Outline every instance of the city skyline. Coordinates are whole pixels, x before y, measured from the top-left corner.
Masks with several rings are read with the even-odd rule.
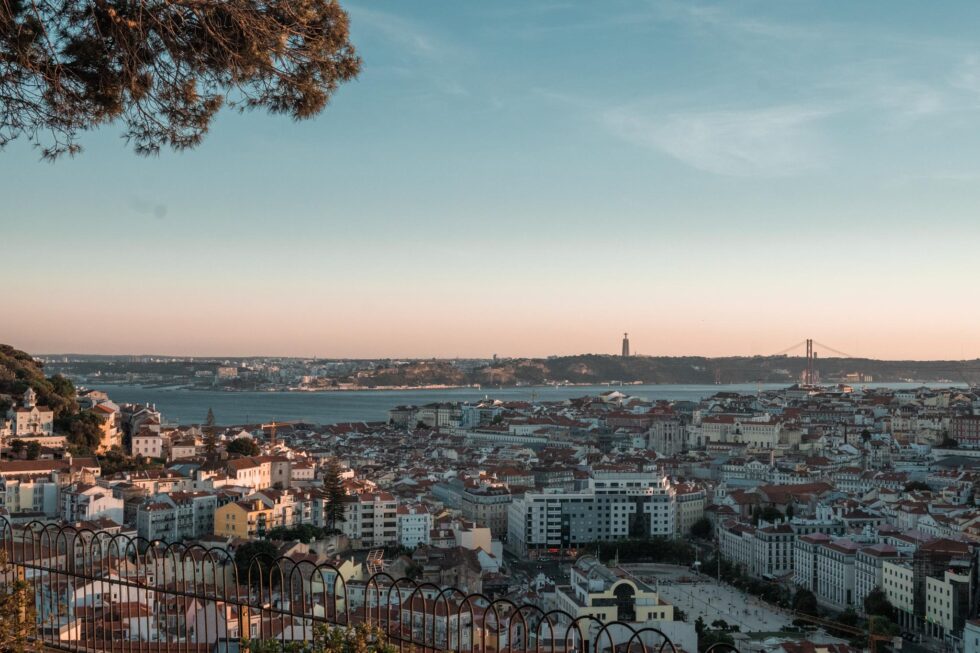
[[[972,302],[980,170],[980,51],[969,29],[980,8],[967,2],[942,15],[911,3],[738,5],[681,2],[469,6],[344,2],[364,68],[358,80],[343,86],[319,119],[295,124],[259,113],[222,113],[200,149],[136,158],[114,128],[86,132],[79,157],[46,164],[26,142],[11,142],[0,157],[4,191],[0,340],[33,352],[370,357],[540,356],[616,351],[615,335],[628,328],[640,353],[654,355],[766,355],[810,334],[856,355],[893,359],[972,359],[980,354],[980,305]]]

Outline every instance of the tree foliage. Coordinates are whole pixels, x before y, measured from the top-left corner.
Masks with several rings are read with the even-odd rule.
[[[798,588],[793,597],[792,602],[792,606],[793,610],[811,616],[817,616],[819,611],[817,598],[813,592],[804,588]]]
[[[255,456],[260,454],[260,448],[253,438],[242,436],[234,440],[227,445],[226,449],[229,454],[236,454],[244,456]]]
[[[178,150],[199,145],[219,109],[225,105],[246,109],[258,108],[299,119],[311,118],[323,109],[340,84],[356,77],[361,64],[349,39],[349,18],[335,0],[34,0],[6,0],[0,3],[0,145],[24,136],[48,158],[78,152],[78,132],[118,121],[125,125],[125,136],[140,154],[154,154],[163,146]]]
[[[904,490],[905,492],[924,491],[932,491],[929,485],[922,481],[911,481],[905,485]]]
[[[870,615],[881,616],[888,620],[894,620],[896,615],[895,609],[882,588],[876,587],[864,598],[864,609],[866,614]]]
[[[40,405],[45,405],[51,408],[56,418],[77,411],[76,391],[71,381],[59,375],[45,377],[42,364],[25,352],[16,349],[8,345],[0,344],[0,394],[9,394],[19,398],[29,387],[34,389]],[[0,46],[0,78],[3,74],[3,54]],[[0,126],[5,119],[0,100]],[[0,4],[0,16],[3,12],[7,1]],[[0,32],[3,31],[3,19],[0,17]],[[4,94],[0,84],[0,97]]]
[[[604,541],[581,545],[581,551],[589,553],[596,553],[600,559],[607,560],[612,559],[617,556],[621,562],[645,562],[687,565],[695,561],[697,554],[695,547],[688,542],[682,539],[659,537],[651,537],[639,539],[627,539],[616,541]]]
[[[266,539],[277,541],[299,541],[308,543],[331,534],[331,531],[308,524],[301,524],[296,526],[287,528],[282,526],[276,527],[266,532]]]
[[[91,452],[99,446],[102,436],[101,426],[103,419],[88,410],[63,416],[55,421],[55,429],[59,432],[65,434],[68,442],[84,452]]]
[[[346,492],[343,486],[341,477],[342,469],[339,462],[336,458],[332,458],[328,461],[323,478],[323,490],[326,494],[327,501],[325,509],[326,513],[325,518],[329,529],[336,529],[339,522],[345,521],[344,504]]]
[[[29,460],[37,460],[41,453],[42,449],[41,444],[37,441],[32,441],[27,444],[26,451],[26,458]]]
[[[212,460],[216,457],[217,451],[217,442],[216,421],[213,409],[209,406],[205,422],[205,425],[202,430],[204,435],[203,440],[205,453],[208,460]]]
[[[269,582],[269,573],[273,566],[274,561],[278,558],[278,551],[275,545],[267,540],[253,540],[239,546],[235,553],[235,562],[239,582],[246,583],[250,580],[253,586],[258,586],[260,579],[266,588]],[[251,568],[251,577],[249,576]]]
[[[690,533],[693,537],[706,540],[711,540],[713,533],[713,527],[710,519],[703,517],[693,523],[690,529]]]

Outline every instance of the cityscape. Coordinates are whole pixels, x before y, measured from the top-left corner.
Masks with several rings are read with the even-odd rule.
[[[794,651],[801,641],[841,652],[858,645],[870,623],[893,630],[908,649],[947,650],[980,634],[980,624],[971,619],[976,597],[980,532],[980,391],[967,385],[815,384],[812,359],[800,358],[803,378],[792,384],[753,392],[701,385],[699,399],[668,400],[639,397],[630,385],[613,386],[556,400],[486,398],[472,401],[439,401],[440,390],[428,389],[430,403],[388,406],[384,419],[322,423],[289,420],[223,425],[209,408],[196,423],[176,422],[157,404],[126,403],[47,370],[32,356],[4,345],[0,362],[5,420],[0,421],[0,515],[26,543],[32,528],[47,525],[118,535],[149,543],[185,543],[226,553],[232,560],[264,549],[279,559],[330,565],[343,581],[351,610],[367,610],[367,583],[379,573],[442,588],[610,623],[652,624],[680,649],[694,651],[718,641],[751,650]],[[215,646],[221,633],[264,633],[280,615],[243,621],[232,613],[211,616],[204,605],[168,618],[165,602],[136,601],[147,617],[113,626],[126,641],[183,641]],[[96,611],[85,609],[92,590],[66,584],[59,627],[68,639],[110,629],[105,620],[120,618],[111,598]],[[295,615],[289,632],[303,630],[302,615]],[[631,356],[625,339],[619,357]]]
[[[980,4],[974,1],[493,0],[0,0],[0,653],[980,653],[980,219]]]

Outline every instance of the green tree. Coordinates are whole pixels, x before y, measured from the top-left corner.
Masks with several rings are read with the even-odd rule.
[[[792,602],[792,610],[812,616],[817,616],[819,613],[817,598],[813,592],[804,588],[798,588],[793,597]]]
[[[269,530],[266,534],[266,539],[280,541],[292,541],[297,540],[306,543],[311,542],[324,536],[326,530],[307,524],[302,524],[289,528],[280,526]]]
[[[260,454],[260,448],[253,438],[246,436],[242,436],[234,440],[227,445],[226,449],[229,454],[237,454],[243,456],[255,456]]]
[[[690,533],[693,537],[706,540],[711,540],[713,533],[713,527],[711,521],[706,517],[702,517],[702,518],[693,523],[690,529]]]
[[[904,492],[925,491],[931,491],[930,486],[924,482],[920,481],[913,481],[906,484],[904,488]]]
[[[45,377],[43,365],[27,353],[7,345],[0,344],[0,394],[9,394],[18,400],[29,387],[36,392],[38,404],[50,407],[57,418],[77,411],[76,394],[72,383],[59,375]],[[0,107],[3,107],[3,72],[0,68]],[[3,14],[5,5],[0,4],[0,34],[4,29]],[[0,136],[5,123],[0,119]],[[3,52],[2,36],[0,36],[0,52]],[[5,114],[0,108],[0,116]]]
[[[900,627],[890,619],[881,615],[871,615],[869,618],[869,633],[875,635],[894,636],[900,634]]]
[[[102,436],[102,418],[89,411],[85,411],[61,417],[55,421],[55,430],[65,434],[68,442],[84,452],[91,452],[99,446]]]
[[[216,420],[212,408],[209,406],[204,426],[202,430],[204,434],[203,442],[206,456],[208,460],[212,460],[216,457],[217,449]]]
[[[759,515],[760,519],[766,521],[770,522],[782,520],[784,516],[783,513],[773,506],[766,506],[761,511]]]
[[[37,460],[41,453],[42,448],[39,442],[35,441],[31,441],[31,442],[27,444],[26,451],[26,456],[28,460]]]
[[[25,137],[47,158],[78,152],[77,134],[105,124],[123,123],[125,136],[139,154],[154,154],[163,146],[178,150],[198,146],[222,106],[263,110],[305,120],[321,112],[339,85],[356,77],[361,65],[349,40],[349,17],[337,2],[318,0],[101,0],[38,0],[0,3],[0,48],[4,62],[0,77],[0,144]]]
[[[876,587],[864,598],[864,609],[866,614],[880,616],[888,620],[894,620],[896,615],[895,609],[889,600],[882,588]]]
[[[341,477],[342,469],[339,462],[336,458],[331,458],[327,463],[323,479],[323,490],[326,495],[326,521],[328,529],[336,531],[338,523],[345,520],[344,511],[344,505],[346,494]]]
[[[734,640],[728,632],[719,630],[706,630],[702,636],[698,638],[698,649],[702,652],[717,644],[721,644],[730,646],[734,646]]]
[[[26,444],[24,440],[18,438],[11,441],[10,446],[11,451],[14,456],[18,456],[24,451]]]
[[[249,571],[251,567],[251,581],[254,586],[258,586],[261,570],[261,579],[268,588],[269,574],[274,562],[278,557],[278,550],[272,542],[267,540],[253,540],[239,546],[235,553],[235,563],[238,574],[239,583],[245,583],[249,581]]]
[[[703,634],[705,632],[706,626],[702,615],[699,615],[695,621],[694,625],[697,636],[700,638]]]

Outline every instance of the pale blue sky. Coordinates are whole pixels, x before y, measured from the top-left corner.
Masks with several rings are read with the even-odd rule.
[[[977,246],[980,233],[980,4],[963,2],[934,7],[916,2],[800,2],[693,3],[679,2],[347,2],[364,67],[360,79],[342,88],[319,119],[301,124],[259,113],[223,114],[198,150],[138,159],[111,127],[83,136],[84,154],[55,164],[43,163],[25,143],[0,151],[1,305],[0,339],[33,351],[360,355],[540,355],[617,349],[619,332],[630,330],[641,353],[771,353],[807,335],[853,353],[887,357],[974,357],[980,355]]]

